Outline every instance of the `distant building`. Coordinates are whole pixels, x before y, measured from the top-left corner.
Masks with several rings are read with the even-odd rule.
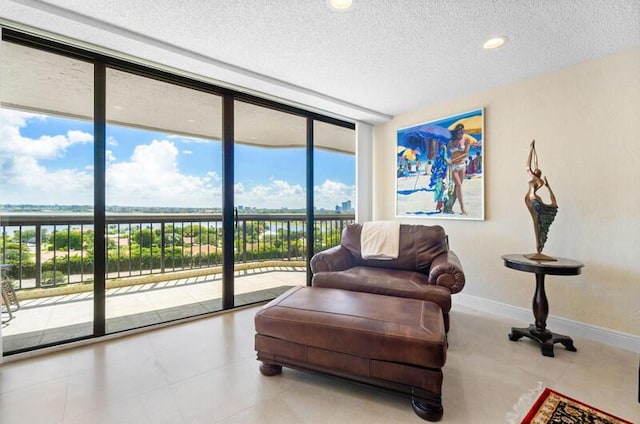
[[[343,204],[340,205],[336,205],[335,207],[335,211],[336,213],[347,212],[351,212],[353,211],[351,202],[352,201],[348,200],[341,203]]]

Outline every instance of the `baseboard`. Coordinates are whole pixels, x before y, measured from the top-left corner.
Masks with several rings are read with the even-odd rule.
[[[550,315],[547,320],[548,327],[553,331],[573,337],[579,337],[599,342],[619,348],[636,352],[640,352],[640,336],[633,335],[560,317],[555,317]],[[533,317],[531,309],[527,309],[475,296],[460,293],[453,296],[453,302],[467,307],[499,316],[526,323],[533,323]]]

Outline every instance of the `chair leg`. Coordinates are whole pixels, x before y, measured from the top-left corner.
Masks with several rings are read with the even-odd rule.
[[[2,293],[2,300],[3,306],[6,310],[9,316],[8,320],[3,321],[3,323],[10,321],[13,317],[13,312],[14,312],[20,309],[20,305],[12,285],[7,279],[3,279],[0,286],[0,290]],[[12,310],[12,304],[16,306]]]
[[[13,315],[11,309],[11,308],[8,297],[4,290],[2,290],[2,307],[5,308],[9,316],[9,320],[2,320],[1,323],[5,323],[13,319]],[[0,310],[1,312],[1,307]]]

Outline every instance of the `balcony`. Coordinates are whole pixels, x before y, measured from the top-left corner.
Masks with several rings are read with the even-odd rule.
[[[123,214],[107,216],[106,333],[113,333],[222,310],[222,216],[207,214]],[[93,231],[92,216],[79,214],[36,215],[2,214],[2,263],[12,265],[6,271],[20,306],[13,304],[3,305],[3,349],[8,353],[93,335]],[[235,307],[272,299],[292,286],[306,284],[306,223],[304,215],[238,215],[235,226],[234,267]],[[314,250],[318,251],[338,244],[343,227],[354,221],[354,216],[348,214],[316,215]],[[10,320],[7,307],[14,311]]]

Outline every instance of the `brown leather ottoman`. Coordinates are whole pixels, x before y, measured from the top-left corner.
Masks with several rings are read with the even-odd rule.
[[[442,313],[439,306],[432,302],[327,288],[309,287],[294,287],[264,306],[255,316],[255,347],[262,374],[269,376],[280,373],[283,366],[304,370],[317,371],[409,394],[412,398],[413,409],[421,418],[432,421],[440,420],[443,412],[441,400],[442,371],[446,358],[446,341]]]

